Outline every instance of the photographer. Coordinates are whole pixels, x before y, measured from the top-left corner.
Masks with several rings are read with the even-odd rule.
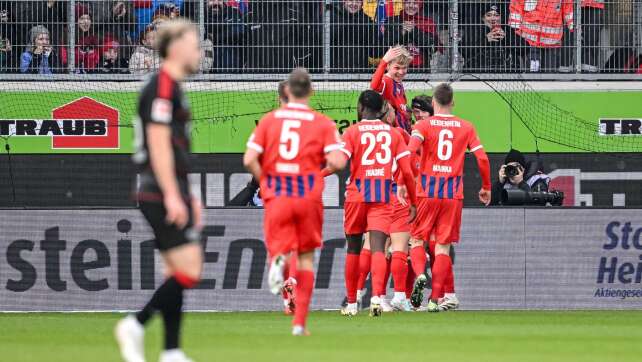
[[[536,162],[531,162],[527,163],[523,154],[519,150],[511,149],[505,159],[504,164],[500,167],[498,180],[493,185],[492,190],[491,205],[502,205],[502,191],[506,189],[509,190],[521,190],[527,192],[535,191],[548,192],[548,182],[550,179],[547,175],[541,172],[541,166]]]

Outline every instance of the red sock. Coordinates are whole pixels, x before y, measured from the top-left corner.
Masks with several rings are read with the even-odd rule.
[[[447,276],[444,287],[444,293],[455,293],[454,276],[454,271],[452,267],[451,266],[450,274]]]
[[[360,257],[358,254],[354,254],[348,253],[346,257],[345,269],[344,274],[346,289],[348,303],[356,303],[357,287],[360,275],[359,271],[360,263]]]
[[[446,281],[448,277],[452,270],[452,264],[450,256],[444,254],[436,255],[434,266],[432,272],[432,290],[431,299],[436,300],[442,295]]]
[[[296,304],[295,313],[293,321],[293,325],[305,326],[312,294],[314,282],[314,272],[310,270],[298,270],[296,274],[297,283],[296,292],[297,297],[295,302]]]
[[[421,274],[425,273],[425,269],[427,261],[425,251],[423,246],[417,246],[410,249],[410,254],[412,262],[412,267],[414,272],[417,276]]]
[[[372,284],[372,296],[378,296],[385,295],[385,286],[386,264],[386,259],[385,255],[383,251],[377,251],[372,254],[371,276]]]
[[[394,292],[406,292],[406,286],[408,270],[407,253],[399,251],[396,251],[392,253],[391,269],[394,282]]]
[[[390,258],[386,258],[386,269],[384,281],[384,295],[386,294],[387,288],[388,287],[391,274],[391,265],[392,259]]]
[[[435,255],[436,241],[434,240],[430,240],[428,244],[428,252],[430,259],[430,270],[432,271],[433,266],[435,261]]]
[[[288,269],[289,273],[286,276],[287,278],[292,277],[296,279],[296,275],[297,269],[296,271],[297,266],[298,254],[294,252],[292,252],[289,261],[289,265]]]
[[[368,249],[362,249],[361,252],[359,262],[359,269],[357,289],[361,290],[365,287],[365,283],[368,275],[370,273],[371,265],[371,251]]]
[[[288,280],[288,279],[290,276],[290,261],[286,261],[283,271],[283,277],[284,281]],[[286,300],[288,298],[288,294],[283,289],[282,291],[282,299]],[[292,256],[290,259],[292,260]]]
[[[414,285],[414,283],[416,276],[413,269],[411,265],[407,268],[408,271],[406,281],[406,287],[405,291],[406,295],[406,298],[410,298],[411,296]],[[408,261],[407,261],[409,265],[412,262]]]

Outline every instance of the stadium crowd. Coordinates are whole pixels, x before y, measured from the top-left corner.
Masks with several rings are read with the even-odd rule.
[[[206,35],[201,44],[203,54],[202,73],[267,72],[284,72],[296,66],[304,66],[314,72],[370,72],[388,47],[397,44],[405,45],[413,55],[412,68],[426,72],[450,72],[453,68],[473,72],[573,72],[577,69],[574,15],[574,1],[548,0],[459,1],[458,34],[453,33],[449,1],[401,0],[336,0],[325,15],[323,1],[313,0],[300,1],[288,0],[261,1],[251,0],[204,0],[204,15],[199,15],[200,1],[178,0],[76,1],[72,9],[68,1],[41,0],[37,1],[0,1],[0,72],[44,74],[73,72],[105,74],[122,73],[143,74],[159,67],[159,56],[151,46],[159,25],[168,19],[185,16],[197,23],[202,20]],[[577,0],[581,2],[582,42],[580,69],[587,73],[602,72],[642,73],[640,61],[642,29],[642,7],[639,0]],[[324,64],[324,52],[330,50],[329,64]],[[329,47],[325,47],[324,34],[330,34]],[[72,27],[69,19],[76,19]]]

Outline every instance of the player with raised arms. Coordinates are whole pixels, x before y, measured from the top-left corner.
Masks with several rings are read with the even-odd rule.
[[[396,126],[401,128],[410,134],[412,125],[412,120],[411,115],[407,108],[407,100],[404,88],[402,82],[407,74],[409,65],[412,60],[412,56],[404,46],[399,45],[389,49],[382,58],[374,74],[370,85],[371,89],[381,94],[386,101],[388,101],[395,111]]]
[[[385,295],[386,258],[384,251],[386,240],[389,236],[392,213],[389,206],[393,177],[393,163],[396,161],[401,170],[403,181],[408,188],[411,205],[409,212],[409,223],[415,218],[415,184],[410,162],[410,155],[401,135],[389,125],[380,120],[385,111],[383,97],[375,91],[366,90],[359,96],[358,111],[361,121],[344,131],[344,146],[342,150],[351,161],[350,172],[350,180],[346,188],[346,199],[344,205],[344,229],[347,241],[347,250],[345,274],[348,304],[342,310],[343,315],[354,315],[358,314],[357,299],[357,287],[359,275],[359,258],[364,233],[368,232],[372,256],[371,268],[372,294],[370,309],[370,316],[380,316],[382,312],[380,296]]]
[[[412,258],[413,269],[423,271],[416,279],[411,298],[412,306],[419,307],[422,303],[426,277],[423,273],[426,262],[424,244],[433,234],[436,242],[435,251],[435,259],[432,271],[433,284],[431,297],[427,308],[429,312],[437,312],[441,309],[437,302],[452,271],[452,262],[449,254],[451,242],[459,239],[459,232],[463,202],[463,170],[465,154],[467,150],[475,155],[483,184],[478,195],[480,201],[486,205],[490,203],[490,165],[473,125],[467,121],[452,115],[453,102],[453,91],[450,85],[444,83],[437,86],[433,93],[432,104],[435,112],[434,116],[420,121],[415,125],[409,147],[410,152],[414,155],[421,148],[421,157],[419,175],[417,186],[418,203],[417,220],[413,226],[411,242],[413,249],[421,248],[422,259]],[[423,262],[423,265],[414,265]]]
[[[179,348],[179,338],[184,290],[194,287],[199,282],[202,268],[202,248],[200,242],[201,216],[201,202],[199,196],[192,196],[187,177],[190,169],[190,129],[191,115],[179,82],[189,75],[198,71],[200,62],[200,53],[197,27],[184,20],[174,20],[161,25],[156,40],[156,48],[163,59],[159,72],[151,77],[141,91],[138,107],[138,118],[135,123],[136,136],[133,160],[140,172],[140,186],[135,191],[142,213],[154,232],[155,244],[161,254],[167,279],[160,285],[144,308],[134,315],[126,317],[117,324],[115,333],[122,357],[127,362],[144,362],[144,327],[157,310],[162,314],[165,331],[164,350],[160,357],[160,362],[191,362]]]
[[[285,88],[289,103],[263,116],[249,140],[243,162],[245,166],[260,183],[261,196],[264,201],[264,228],[266,244],[271,259],[268,281],[271,292],[277,294],[281,293],[284,283],[283,271],[287,262],[287,256],[292,252],[297,253],[296,288],[296,303],[293,321],[292,335],[308,335],[306,323],[314,282],[314,251],[322,245],[323,206],[322,199],[324,180],[320,170],[325,166],[337,171],[345,167],[346,161],[340,150],[341,141],[334,122],[329,118],[311,109],[307,104],[313,92],[311,78],[305,69],[297,68],[290,75]]]

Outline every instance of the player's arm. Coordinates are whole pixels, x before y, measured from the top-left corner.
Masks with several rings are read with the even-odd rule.
[[[398,56],[402,53],[400,48],[390,48],[381,60],[374,74],[370,84],[371,89],[377,92],[382,93],[384,89],[384,83],[383,78],[386,72],[388,64]]]
[[[482,186],[479,192],[479,200],[486,205],[489,205],[491,200],[491,188],[490,165],[489,159],[480,142],[475,130],[474,127],[471,131],[471,136],[469,137],[468,148],[475,157],[476,159],[482,181]]]
[[[320,173],[325,177],[330,175],[345,168],[348,160],[351,158],[353,150],[353,144],[350,129],[347,130],[344,135],[342,141],[340,136],[333,123],[331,123],[333,129],[327,133],[324,151],[326,151],[326,166]]]
[[[417,124],[415,128],[412,132],[408,145],[408,149],[410,152],[410,160],[411,166],[417,165],[418,152],[422,146],[425,139],[423,134],[419,128],[420,124]],[[412,167],[413,174],[417,177],[419,171],[416,167]]]
[[[260,155],[264,152],[265,138],[265,119],[262,119],[257,126],[254,132],[250,137],[247,143],[247,148],[243,158],[244,167],[253,175],[256,180],[260,180],[261,178],[262,170],[260,162]]]

